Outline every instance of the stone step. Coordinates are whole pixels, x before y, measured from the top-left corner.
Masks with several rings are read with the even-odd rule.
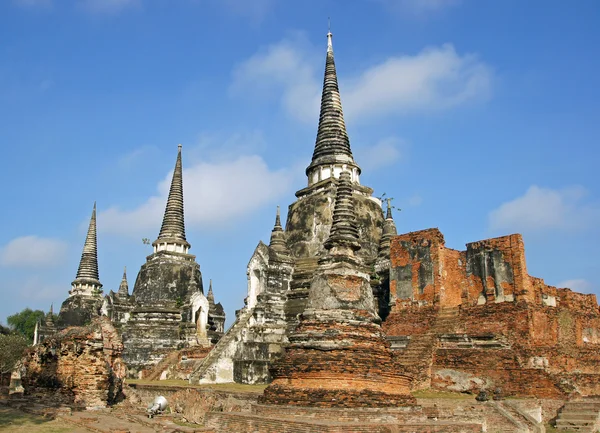
[[[600,412],[600,403],[592,402],[568,402],[563,406],[563,411],[569,411],[573,410],[582,411],[587,411]]]
[[[591,427],[596,423],[592,420],[590,420],[582,419],[583,420],[575,419],[565,420],[561,418],[556,421],[556,425],[557,427],[566,428],[571,428],[572,426],[577,427]]]
[[[597,420],[599,415],[598,412],[589,412],[569,411],[563,411],[560,415],[560,419],[567,420],[579,419],[584,420],[589,420],[593,421]]]

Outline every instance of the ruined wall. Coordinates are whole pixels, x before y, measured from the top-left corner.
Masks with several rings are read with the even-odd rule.
[[[433,387],[450,390],[475,392],[482,388],[502,387],[506,394],[555,398],[575,392],[584,395],[600,395],[600,312],[596,297],[546,285],[542,279],[527,275],[523,240],[519,234],[470,243],[464,252],[445,248],[442,234],[435,228],[396,236],[391,243],[390,293],[395,297],[391,313],[383,324],[384,330],[398,351],[400,360],[410,362],[419,357],[430,357],[430,383]]]
[[[49,393],[54,400],[57,391],[70,403],[86,407],[103,407],[116,402],[122,397],[122,382],[126,373],[126,368],[120,357],[123,347],[122,343],[115,329],[107,318],[97,318],[89,326],[69,328],[47,339],[30,350],[23,359],[22,382],[27,393]]]

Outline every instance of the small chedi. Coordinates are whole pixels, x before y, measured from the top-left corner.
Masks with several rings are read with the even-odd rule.
[[[225,314],[222,305],[215,302],[211,283],[208,295],[204,294],[200,268],[193,255],[189,254],[190,245],[185,236],[181,144],[177,156],[164,216],[159,236],[152,245],[154,250],[139,271],[133,291],[129,294],[126,270],[117,292],[110,291],[108,295],[103,296],[98,270],[96,224],[96,204],[94,207],[78,271],[68,298],[63,302],[56,324],[52,322],[52,314],[43,322],[37,324],[34,343],[39,344],[59,330],[71,326],[87,325],[98,316],[107,316],[121,335],[124,345],[122,356],[127,365],[129,376],[142,376],[173,350],[192,347],[205,348],[205,353],[224,333]]]
[[[344,407],[397,406],[414,402],[414,398],[410,394],[410,380],[397,365],[379,324],[380,320],[375,308],[368,270],[354,253],[360,248],[355,220],[350,172],[342,171],[337,189],[335,207],[330,235],[324,245],[328,252],[320,261],[312,281],[306,307],[300,318],[299,324],[289,338],[290,343],[283,358],[272,367],[272,382],[266,390],[262,400],[267,403],[327,407],[337,406]]]

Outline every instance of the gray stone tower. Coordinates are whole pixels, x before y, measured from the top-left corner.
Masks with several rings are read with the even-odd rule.
[[[326,254],[325,241],[329,238],[334,216],[334,203],[341,173],[349,177],[345,194],[351,196],[355,215],[356,255],[367,268],[371,269],[378,255],[384,217],[380,200],[372,196],[373,190],[360,184],[361,169],[354,160],[344,119],[333,52],[331,32],[327,36],[327,50],[319,121],[312,159],[306,170],[308,186],[296,192],[297,200],[289,206],[285,231],[282,226],[278,210],[269,245],[259,242],[248,264],[248,293],[244,308],[238,311],[237,319],[226,335],[191,376],[191,382],[209,383],[218,382],[267,383],[272,379],[268,368],[281,357],[288,342],[288,336],[296,329],[299,315],[305,311],[310,287],[320,259]],[[339,221],[339,231],[343,234],[345,221]],[[372,293],[386,293],[374,285]],[[376,303],[371,296],[369,302]]]
[[[109,312],[111,304],[115,306],[119,303],[120,316],[124,347],[123,358],[129,368],[129,375],[139,375],[161,360],[166,353],[173,350],[195,345],[205,346],[215,342],[222,336],[225,317],[221,304],[215,304],[213,295],[211,304],[204,294],[200,267],[194,255],[189,254],[190,244],[187,240],[185,232],[181,144],[179,145],[175,166],[160,232],[156,240],[152,243],[153,253],[147,257],[137,276],[131,296],[124,301],[126,297],[126,289],[121,286],[117,296],[108,297],[105,303]]]
[[[76,277],[72,283],[68,298],[64,301],[61,307],[58,321],[60,326],[81,326],[90,322],[92,318],[98,316],[102,302],[102,285],[99,280],[97,249],[96,222],[96,203],[94,203],[93,209],[83,250]]]

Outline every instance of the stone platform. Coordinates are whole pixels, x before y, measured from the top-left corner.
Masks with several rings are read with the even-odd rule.
[[[237,432],[284,433],[353,433],[365,432],[374,433],[409,432],[430,433],[437,432],[468,433],[485,431],[483,423],[473,422],[462,422],[451,420],[439,420],[429,417],[419,406],[398,408],[330,409],[326,409],[272,405],[252,405],[250,413],[236,412],[213,412],[206,414],[205,427],[211,429],[216,433]]]

